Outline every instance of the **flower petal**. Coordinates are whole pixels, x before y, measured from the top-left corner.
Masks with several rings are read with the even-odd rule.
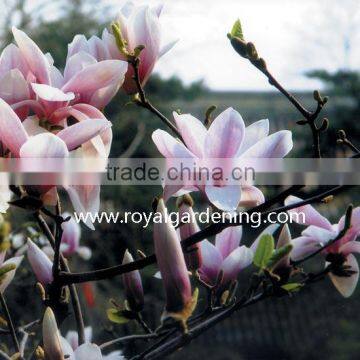
[[[180,115],[175,112],[173,112],[174,119],[184,141],[189,150],[193,153],[199,158],[203,156],[205,140],[207,134],[207,130],[201,121],[189,114]]]
[[[205,142],[205,155],[209,158],[233,158],[237,153],[243,140],[245,133],[245,127],[244,122],[240,114],[232,108],[229,108],[219,115],[218,115],[212,123],[208,131]]]
[[[294,216],[292,220],[300,224],[307,225],[312,225],[320,227],[327,230],[332,231],[333,229],[331,223],[314,208],[310,205],[305,205],[288,211],[291,215],[291,213],[303,214],[303,216]],[[294,196],[289,196],[284,202],[286,206],[302,202],[302,199]]]
[[[267,119],[263,119],[265,120],[260,120],[255,122],[247,127],[246,127],[245,131],[245,135],[243,141],[239,150],[237,154],[237,156],[239,156],[259,141],[268,136],[269,130],[269,120]]]
[[[282,130],[264,138],[253,145],[244,152],[240,157],[247,158],[282,158],[288,154],[291,150],[293,146],[292,135],[290,131],[286,130]]]
[[[65,142],[69,151],[71,151],[98,135],[112,126],[112,125],[108,120],[104,119],[91,119],[79,122],[60,131],[57,136]]]
[[[222,255],[223,259],[224,259],[234,250],[239,247],[240,242],[242,235],[242,226],[232,226],[223,230],[223,231],[216,235],[215,241],[215,245]]]
[[[15,40],[31,71],[36,78],[37,82],[44,84],[51,85],[50,78],[50,65],[46,57],[35,43],[33,40],[32,40],[23,32],[14,27],[13,26],[12,30]]]
[[[238,205],[240,207],[244,207],[249,208],[257,206],[261,204],[265,201],[265,198],[261,190],[254,186],[244,186],[240,189],[242,190],[241,197],[240,201]]]
[[[208,199],[211,203],[219,209],[226,211],[231,211],[236,210],[240,202],[242,194],[241,187],[242,186],[230,185],[220,187],[207,185],[205,187],[205,192]]]
[[[250,249],[245,246],[241,246],[234,250],[223,262],[221,269],[223,272],[223,276],[222,283],[227,284],[231,281],[235,281],[240,271],[252,264],[253,257],[253,253]]]
[[[199,271],[200,276],[203,281],[210,285],[215,285],[219,274],[223,259],[218,249],[211,243],[207,240],[203,240],[201,243],[202,265]]]
[[[4,100],[0,99],[0,140],[11,152],[15,156],[19,156],[21,146],[27,141],[28,137],[22,124],[20,120],[16,114],[8,104]]]
[[[64,141],[55,135],[51,133],[43,133],[30,137],[26,142],[20,149],[20,158],[66,158],[69,154],[67,147]]]
[[[75,97],[74,93],[68,92],[70,93],[65,93],[63,92],[59,89],[48,85],[42,84],[38,84],[32,83],[31,85],[33,90],[37,96],[41,99],[46,101],[59,102],[65,102],[73,100]]]
[[[351,254],[347,256],[346,263],[345,261],[344,265],[350,266],[350,270],[355,272],[354,274],[348,277],[339,277],[331,273],[328,275],[336,288],[340,293],[343,297],[347,298],[351,296],[354,292],[359,278],[359,268],[358,263],[355,257]]]
[[[181,142],[177,140],[166,132],[159,129],[154,131],[152,135],[152,139],[157,147],[159,151],[164,157],[169,158],[191,158],[195,157]]]
[[[106,60],[87,66],[81,71],[77,73],[63,86],[62,91],[65,92],[73,92],[77,94],[85,94],[89,92],[93,92],[97,90],[105,87],[111,84],[115,81],[120,84],[123,80],[128,66],[126,62],[118,60]]]
[[[84,344],[80,346],[79,346],[74,353],[75,356],[75,360],[101,360],[103,359],[100,348],[97,345],[93,344]]]

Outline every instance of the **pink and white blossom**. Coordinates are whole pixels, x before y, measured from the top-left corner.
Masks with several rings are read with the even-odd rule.
[[[128,2],[122,8],[118,17],[117,21],[120,27],[124,39],[127,43],[127,48],[129,52],[133,52],[136,47],[140,45],[145,46],[140,55],[139,75],[141,84],[144,86],[152,72],[157,61],[173,47],[176,41],[167,44],[162,47],[161,40],[161,26],[159,18],[161,14],[163,6],[161,5],[152,8],[146,5],[135,6],[133,2]],[[116,45],[115,37],[105,29],[102,35],[102,39],[105,44],[110,57],[116,59],[125,59],[124,55],[120,52]],[[133,94],[138,91],[133,77],[134,75],[133,68],[129,66],[126,76],[125,81],[122,87],[126,93]],[[96,42],[98,49],[102,49],[97,52],[103,54],[104,52],[98,40]],[[92,47],[89,43],[89,47]]]
[[[253,251],[240,243],[242,235],[242,229],[241,225],[236,227],[230,227],[217,234],[215,240],[215,245],[206,239],[201,242],[202,264],[199,270],[200,279],[210,286],[217,286],[224,288],[237,278],[238,274],[252,263],[253,255]],[[222,279],[218,278],[222,272]]]
[[[300,260],[317,251],[322,247],[326,246],[331,240],[335,239],[344,228],[345,222],[345,216],[342,216],[337,224],[332,224],[311,205],[304,205],[289,211],[291,213],[301,213],[304,215],[298,217],[294,216],[294,220],[299,219],[299,223],[309,226],[301,233],[301,236],[292,240],[293,249],[291,253],[292,260]],[[330,277],[337,290],[345,297],[351,296],[355,289],[359,278],[359,265],[353,253],[360,253],[360,242],[356,241],[360,234],[360,207],[353,209],[350,228],[343,237],[322,251],[323,255],[332,254],[338,254],[344,257],[344,265],[347,265],[354,273],[347,277],[340,276],[330,273]],[[289,196],[285,202],[286,205],[295,204],[303,200],[294,196]]]
[[[161,154],[168,159],[201,159],[208,160],[209,169],[219,166],[215,159],[237,160],[243,158],[281,158],[287,155],[293,147],[291,131],[283,130],[269,135],[269,120],[260,120],[246,127],[240,114],[232,108],[228,108],[214,119],[208,130],[201,121],[189,114],[180,115],[174,112],[174,119],[185,144],[176,139],[165,131],[159,129],[153,132],[152,138]],[[176,196],[185,192],[200,191],[205,194],[208,200],[219,209],[230,211],[236,210],[240,206],[252,207],[264,202],[264,196],[258,188],[250,185],[235,185],[210,182],[205,183],[177,184],[165,184],[164,191],[164,198],[167,199],[171,196]]]

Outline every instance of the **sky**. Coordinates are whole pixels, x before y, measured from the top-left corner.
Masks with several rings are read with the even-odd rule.
[[[180,40],[173,49],[158,62],[155,70],[166,78],[176,74],[187,83],[201,79],[213,90],[272,90],[263,75],[233,51],[226,36],[237,18],[241,19],[246,40],[254,42],[259,53],[266,61],[271,71],[288,89],[299,90],[308,90],[319,86],[320,84],[303,76],[308,70],[321,68],[332,71],[341,68],[350,68],[357,69],[360,65],[360,50],[356,45],[360,40],[360,4],[358,0],[266,0],[167,0],[161,19],[163,34],[163,43],[176,39]],[[95,3],[101,13],[101,6],[113,6],[114,17],[124,0],[100,0]],[[134,3],[154,5],[160,4],[158,0],[133,0]],[[39,0],[30,0],[31,4],[36,4]]]
[[[271,71],[290,89],[311,89],[319,84],[305,77],[304,73],[310,69],[323,68],[330,70],[352,65],[354,68],[359,54],[351,54],[354,64],[346,64],[343,48],[343,33],[347,33],[350,20],[354,22],[360,18],[350,19],[358,10],[360,2],[351,0],[340,1],[336,0],[321,1],[317,0],[190,0],[170,0],[165,2],[166,6],[162,18],[162,23],[166,39],[179,38],[177,46],[158,63],[157,70],[164,76],[176,74],[188,82],[203,78],[207,85],[214,89],[225,90],[270,90],[271,88],[262,75],[247,62],[234,52],[226,36],[235,20],[240,17],[246,40],[254,42],[260,55],[265,58]],[[327,45],[335,48],[331,53],[326,50]],[[338,27],[338,32],[334,34],[334,27]],[[157,4],[159,2],[150,0],[149,3]]]

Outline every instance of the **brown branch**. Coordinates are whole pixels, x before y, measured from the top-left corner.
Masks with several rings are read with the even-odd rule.
[[[114,277],[134,270],[138,270],[150,265],[156,263],[156,258],[155,253],[146,257],[127,264],[118,265],[111,267],[88,272],[78,273],[72,273],[60,272],[59,279],[62,285],[67,285],[73,283],[79,283],[109,279]],[[223,223],[214,223],[197,233],[182,241],[182,245],[183,249],[187,249],[188,247],[217,234],[227,227],[241,225],[241,216],[235,216],[234,218]],[[264,219],[271,212],[274,214],[287,211],[304,205],[319,202],[326,197],[330,195],[334,195],[344,190],[347,186],[340,185],[320,193],[300,202],[286,206],[283,206],[273,210],[269,210],[261,214]],[[249,215],[258,211],[258,206],[248,211]]]
[[[84,328],[85,328],[79,299],[76,287],[73,283],[70,287],[69,285],[71,299],[77,326],[78,336],[79,340],[79,344],[83,344],[85,341],[85,332]],[[49,243],[54,249],[56,241],[47,223],[40,213],[35,213],[35,217],[40,227],[48,239]],[[61,269],[65,271],[65,273],[70,273],[70,270],[67,264],[66,260],[61,253],[59,257],[60,261]],[[57,285],[62,286],[60,283],[60,272],[57,281]]]

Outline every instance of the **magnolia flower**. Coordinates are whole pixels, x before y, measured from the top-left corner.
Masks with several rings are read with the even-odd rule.
[[[232,108],[228,108],[215,119],[208,130],[201,121],[188,114],[181,115],[173,114],[176,123],[185,145],[164,131],[159,129],[153,132],[152,138],[161,154],[168,159],[176,158],[197,159],[207,159],[211,162],[214,159],[268,158],[283,158],[293,147],[291,132],[285,130],[269,135],[269,120],[260,120],[246,127],[240,114]],[[254,206],[264,201],[264,197],[261,191],[253,186],[248,186],[206,183],[193,183],[188,185],[187,184],[173,185],[165,184],[164,193],[165,200],[184,191],[188,192],[200,190],[206,195],[209,201],[219,209],[233,211],[239,206]]]
[[[60,249],[64,256],[70,256],[76,253],[85,260],[89,260],[91,256],[91,249],[85,246],[80,246],[81,228],[79,224],[70,213],[65,212],[62,215],[64,219],[70,217],[70,220],[66,221],[62,223],[62,228],[63,232],[62,236]]]
[[[74,111],[71,105],[82,103],[95,106],[101,109],[108,103],[115,92],[109,92],[109,88],[116,89],[122,84],[127,68],[127,62],[116,60],[107,60],[98,62],[87,54],[80,53],[68,58],[63,76],[59,70],[53,65],[53,61],[50,55],[44,55],[37,45],[23,32],[13,27],[13,34],[18,47],[15,54],[20,53],[22,61],[25,65],[26,79],[31,86],[31,91],[34,95],[32,99],[19,102],[13,105],[14,110],[19,110],[23,107],[32,109],[39,118],[44,118],[51,123],[57,123],[73,115],[79,122],[88,115],[79,110]]]
[[[78,342],[78,333],[75,331],[68,331],[68,332],[65,337],[65,339],[61,337],[62,344],[67,348],[67,344],[69,344],[72,350],[75,351],[79,347]],[[121,351],[114,351],[110,353],[110,354],[102,356],[102,360],[119,360],[126,359],[122,355]],[[92,339],[92,327],[87,327],[84,329],[85,335],[85,344],[90,344]]]
[[[206,239],[201,242],[202,264],[199,270],[200,279],[210,286],[216,286],[223,288],[227,287],[231,282],[235,280],[240,272],[252,263],[253,255],[252,250],[243,245],[239,247],[242,235],[242,229],[241,225],[236,227],[229,227],[218,234],[216,236],[214,245]],[[218,277],[222,274],[221,278]]]
[[[166,294],[166,314],[186,322],[187,318],[191,315],[194,307],[194,302],[192,297],[190,280],[187,269],[179,238],[172,223],[165,221],[167,211],[163,199],[159,199],[157,211],[162,217],[161,221],[154,224],[154,236],[155,252],[158,266],[160,271]]]
[[[62,360],[66,358],[70,360],[101,360],[105,359],[110,360],[121,360],[125,358],[118,352],[115,352],[107,356],[103,356],[100,349],[97,345],[87,342],[78,347],[74,350],[66,339],[62,337],[58,329],[55,317],[52,310],[48,307],[45,312],[43,320],[43,338],[44,350],[46,359],[57,360]]]
[[[38,281],[44,286],[50,284],[53,280],[53,271],[52,273],[53,264],[47,255],[32,241],[29,238],[27,242],[28,247],[27,252],[27,257],[34,273]]]
[[[152,8],[148,6],[135,6],[132,2],[128,2],[122,9],[117,20],[121,30],[122,35],[127,44],[127,49],[131,54],[138,45],[144,45],[145,47],[141,52],[140,56],[139,73],[141,85],[145,85],[158,59],[170,50],[175,45],[176,41],[161,47],[161,28],[159,19],[163,6]],[[102,35],[102,39],[106,45],[111,58],[118,59],[125,59],[124,55],[120,52],[116,44],[115,37],[105,29]],[[123,87],[126,93],[133,94],[138,91],[133,77],[134,75],[133,68],[129,66]],[[102,49],[97,52],[103,55],[104,51],[96,40],[97,47]],[[96,42],[93,39],[93,44]]]
[[[187,221],[179,226],[178,230],[181,240],[184,240],[191,236],[200,231],[200,229],[195,218],[195,215],[192,207],[193,205],[193,201],[189,195],[185,195],[179,199],[178,206],[179,210],[180,218],[185,221],[185,218],[190,218]],[[195,271],[201,267],[202,260],[200,243],[197,243],[192,246],[190,246],[184,254],[187,267],[189,271]]]
[[[112,124],[104,118],[95,119],[79,122],[64,129],[54,134],[45,130],[39,133],[33,132],[33,128],[26,128],[15,113],[10,106],[0,99],[0,140],[9,150],[14,157],[25,158],[68,158],[71,152],[90,140],[107,130]],[[97,212],[99,205],[99,186],[93,185],[84,185],[82,186],[68,186],[66,187],[75,210],[79,212],[87,212],[85,211]],[[50,192],[54,189],[49,178],[49,185],[45,185],[29,188],[40,195],[57,195]],[[88,220],[87,225],[93,229],[93,224]]]
[[[339,233],[344,229],[345,221],[345,216],[342,216],[337,224],[332,224],[316,210],[310,205],[305,205],[288,211],[291,213],[302,213],[304,217],[296,216],[292,217],[301,224],[309,226],[301,233],[301,236],[292,240],[293,248],[291,254],[291,258],[296,261],[301,259],[323,247],[338,236]],[[345,266],[349,266],[349,270],[355,272],[349,276],[338,276],[330,272],[330,277],[337,290],[345,297],[351,296],[355,289],[359,278],[359,267],[356,259],[353,253],[360,253],[360,242],[355,241],[360,234],[360,206],[352,210],[351,226],[344,236],[333,244],[325,248],[322,253],[325,255],[332,254],[340,256]],[[302,199],[293,196],[289,196],[284,203],[287,205],[294,204],[302,201]]]
[[[4,293],[4,292],[13,279],[15,275],[16,271],[20,265],[23,259],[23,256],[18,256],[10,258],[5,261],[4,262],[5,259],[6,251],[0,251],[0,293]]]
[[[130,309],[136,312],[142,311],[144,304],[144,296],[143,289],[140,272],[137,270],[132,271],[122,275],[122,278],[125,290],[126,299],[129,305]],[[123,260],[123,264],[130,263],[134,261],[132,256],[128,250],[126,250]]]

